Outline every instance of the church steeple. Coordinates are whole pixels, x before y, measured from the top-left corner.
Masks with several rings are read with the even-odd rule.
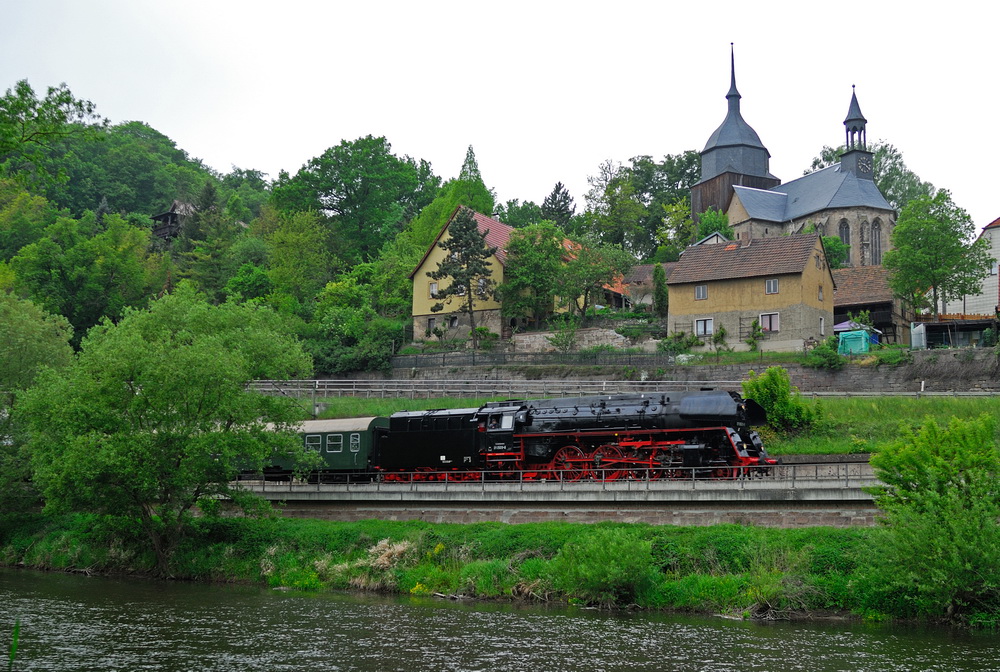
[[[731,83],[729,91],[726,96],[728,103],[727,115],[723,122],[710,137],[702,153],[702,182],[725,172],[773,178],[769,172],[769,161],[770,155],[757,134],[742,117],[740,106],[741,96],[736,88],[734,48],[731,52]]]
[[[845,151],[841,158],[841,170],[852,173],[859,178],[870,180],[874,180],[873,153],[867,150],[866,135],[866,119],[861,112],[855,90],[852,84],[852,96],[847,117],[844,122],[845,128]]]
[[[740,106],[741,96],[736,86],[734,49],[731,43],[731,79],[727,99],[727,116],[710,137],[701,153],[701,179],[692,189],[692,212],[695,218],[710,207],[726,212],[733,192],[732,185],[736,184],[763,189],[778,185],[781,181],[769,173],[769,161],[770,155],[757,134],[742,117]]]
[[[866,144],[866,123],[867,121],[861,112],[857,98],[854,85],[852,85],[852,96],[847,117],[844,122],[846,133],[845,147],[849,150],[854,149],[867,149]]]

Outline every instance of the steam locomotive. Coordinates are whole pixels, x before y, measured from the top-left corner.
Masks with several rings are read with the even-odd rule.
[[[319,481],[370,476],[388,480],[470,480],[510,478],[576,481],[583,479],[733,478],[762,473],[776,461],[769,458],[760,438],[750,427],[766,422],[764,408],[734,392],[711,390],[691,393],[653,393],[492,402],[479,407],[394,413],[390,418],[363,418],[305,422],[301,431],[305,447],[320,453],[324,465],[310,476]],[[277,464],[264,474],[284,478],[290,473],[286,466]]]

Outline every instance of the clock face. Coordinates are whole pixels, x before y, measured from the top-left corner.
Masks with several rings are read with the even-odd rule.
[[[871,158],[867,157],[861,157],[859,160],[858,165],[861,172],[868,173],[872,172],[872,162]]]

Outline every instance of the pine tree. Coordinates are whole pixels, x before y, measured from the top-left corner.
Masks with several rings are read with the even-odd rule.
[[[491,275],[490,260],[497,250],[486,245],[485,237],[489,231],[480,232],[472,210],[461,207],[448,227],[448,238],[436,244],[447,253],[436,271],[426,273],[431,279],[439,281],[450,279],[449,285],[438,291],[439,302],[432,306],[432,312],[439,312],[456,297],[460,300],[460,311],[468,314],[473,348],[479,347],[475,321],[475,302],[492,300],[495,290],[495,283]]]
[[[543,219],[555,222],[559,227],[565,231],[568,227],[571,219],[575,213],[575,204],[573,199],[566,188],[561,182],[557,182],[552,192],[544,199],[541,209]]]

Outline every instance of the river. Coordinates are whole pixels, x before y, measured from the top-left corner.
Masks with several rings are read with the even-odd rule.
[[[0,569],[0,624],[4,649],[2,667],[6,668],[6,649],[15,618],[21,621],[20,645],[14,670],[22,672],[99,670],[106,671],[156,670],[164,672],[318,670],[370,672],[410,672],[426,670],[483,671],[594,672],[626,670],[863,672],[938,670],[950,672],[1000,670],[1000,637],[941,629],[835,622],[762,624],[716,618],[641,613],[611,613],[575,608],[456,602],[422,598],[385,598],[339,594],[309,594],[274,591],[258,587],[202,585]]]

